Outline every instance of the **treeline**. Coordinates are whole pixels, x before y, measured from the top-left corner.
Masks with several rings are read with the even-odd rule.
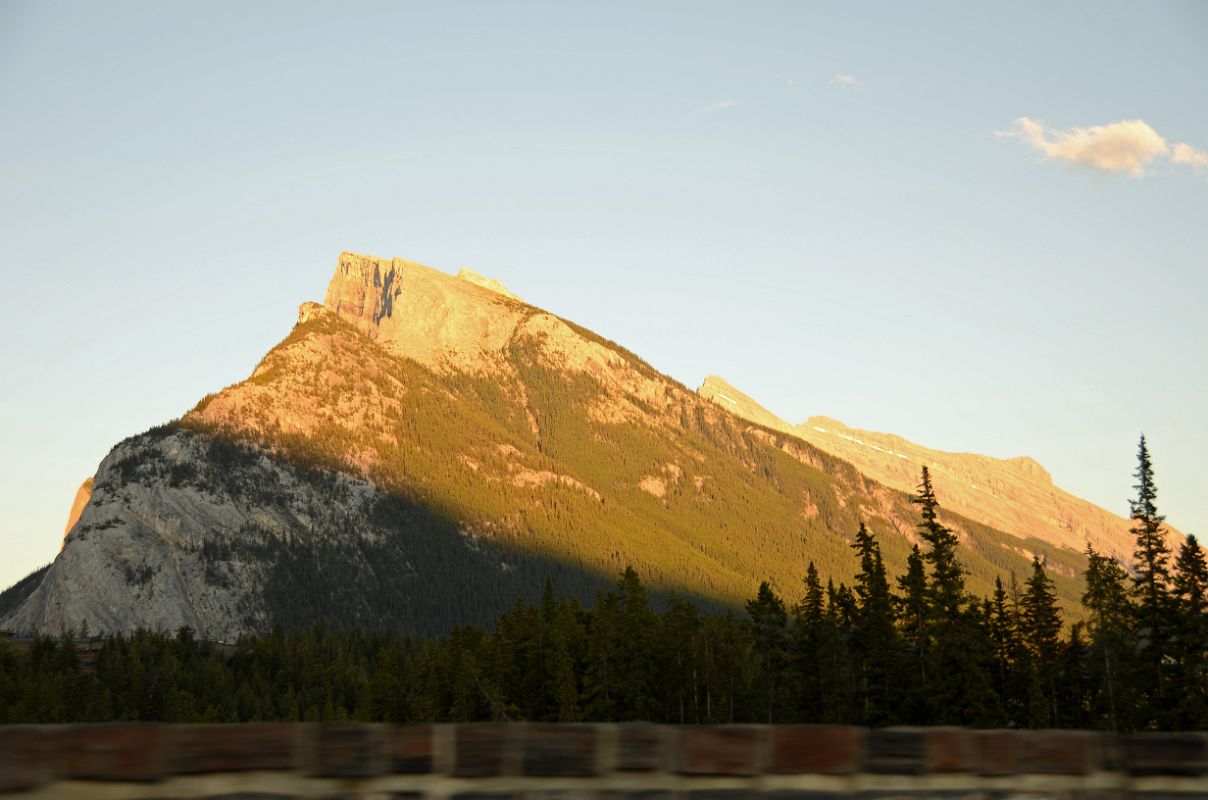
[[[197,641],[187,628],[173,635],[142,632],[105,641],[90,669],[83,669],[72,638],[35,640],[24,649],[0,641],[0,722],[338,720],[417,721],[522,720],[652,720],[673,723],[791,722],[1138,729],[1202,729],[1208,726],[1205,657],[1208,652],[1207,563],[1193,536],[1173,556],[1166,543],[1148,451],[1142,438],[1132,512],[1136,542],[1133,570],[1088,548],[1082,621],[1065,622],[1041,559],[1021,583],[999,581],[992,597],[978,598],[966,591],[956,535],[938,521],[938,503],[926,468],[916,498],[922,517],[904,575],[887,576],[878,540],[861,525],[851,546],[860,569],[851,585],[822,581],[812,563],[805,570],[803,599],[791,607],[765,582],[743,613],[705,613],[676,597],[654,609],[636,572],[628,568],[611,590],[599,593],[592,608],[556,593],[550,581],[539,604],[520,602],[489,630],[465,626],[442,638],[404,637],[319,628],[245,638],[232,645]]]

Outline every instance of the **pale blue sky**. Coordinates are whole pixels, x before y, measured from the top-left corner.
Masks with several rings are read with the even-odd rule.
[[[945,449],[1037,457],[1066,489],[1125,514],[1138,432],[1151,436],[1162,508],[1182,529],[1205,533],[1208,495],[1201,486],[1207,443],[1208,170],[1171,162],[1175,142],[1208,150],[1208,5],[1200,3],[646,3],[575,4],[20,3],[0,2],[0,243],[7,310],[0,318],[0,440],[0,586],[54,557],[73,492],[117,440],[182,414],[206,393],[241,379],[293,325],[297,303],[321,297],[341,249],[408,258],[452,271],[464,265],[501,280],[519,295],[621,342],[688,385],[717,372],[793,422],[820,413]],[[1142,177],[1094,168],[1104,152],[1059,132],[1140,119],[1172,149],[1145,164]],[[996,136],[1024,116],[1048,125],[1042,142]]]

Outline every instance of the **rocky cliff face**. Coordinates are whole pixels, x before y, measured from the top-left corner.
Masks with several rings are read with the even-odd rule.
[[[457,621],[485,624],[548,575],[569,583],[566,568],[537,559],[517,564],[511,555],[455,526],[421,502],[391,495],[368,481],[343,472],[304,467],[246,442],[238,443],[201,426],[175,424],[122,441],[104,460],[97,471],[95,490],[57,558],[25,602],[4,620],[1,629],[56,634],[86,625],[92,632],[119,632],[140,628],[171,631],[187,625],[205,638],[232,641],[242,633],[262,632],[275,625],[299,629],[323,620],[338,626],[360,625],[372,629],[439,633]],[[467,590],[478,594],[477,603],[463,600]]]
[[[323,304],[303,303],[297,324],[244,381],[205,398],[179,421],[120,443],[101,464],[92,493],[61,553],[29,596],[1,621],[0,628],[53,632],[87,622],[94,632],[188,626],[217,639],[278,624],[294,627],[317,623],[434,632],[465,622],[488,623],[520,597],[536,598],[547,575],[565,592],[587,599],[629,564],[654,588],[722,604],[740,604],[767,578],[795,601],[807,562],[840,581],[856,572],[849,539],[862,521],[881,536],[889,568],[900,572],[914,536],[915,512],[906,494],[877,481],[750,406],[736,414],[672,381],[612,342],[516,299],[494,282],[464,272],[456,278],[412,262],[343,253]],[[944,518],[961,536],[971,590],[987,594],[995,575],[1011,568],[1022,574],[1032,553],[1045,551],[1062,597],[1073,600],[1081,558],[1053,541],[1012,536],[951,511]]]
[[[81,485],[78,489],[71,505],[67,522],[64,531],[64,543],[73,526],[75,525],[88,502],[92,493],[94,479],[91,476],[83,481]]]
[[[410,261],[345,253],[340,256],[337,271],[328,288],[324,305],[387,348],[436,370],[492,371],[498,363],[498,356],[525,315],[526,307],[498,283],[464,270],[459,279]]]
[[[240,509],[216,486],[190,485],[171,477],[174,471],[193,474],[206,446],[181,434],[137,436],[116,446],[99,466],[89,502],[65,539],[64,548],[33,595],[5,623],[14,629],[53,632],[73,630],[85,623],[94,631],[125,630],[136,627],[173,628],[188,624],[197,630],[214,630],[214,620],[241,618],[238,593],[200,579],[204,572],[200,552],[212,529],[237,529],[250,520],[250,513]],[[237,569],[232,577],[237,585],[250,578]],[[162,471],[164,480],[150,479]]]
[[[698,391],[700,395],[743,417],[773,429],[789,433],[851,463],[869,478],[901,491],[915,491],[922,466],[929,466],[937,492],[947,509],[1021,538],[1036,538],[1064,548],[1081,551],[1090,543],[1097,550],[1128,562],[1135,544],[1129,521],[1054,486],[1051,474],[1030,457],[999,459],[977,454],[944,452],[925,447],[895,435],[850,428],[836,420],[816,415],[798,426],[782,420],[718,376],[708,376]],[[1173,539],[1182,537],[1172,530]]]

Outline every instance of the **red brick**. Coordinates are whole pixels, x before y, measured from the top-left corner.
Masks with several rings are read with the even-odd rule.
[[[0,726],[0,793],[4,793],[34,788],[55,779],[55,747],[48,728],[36,726]]]
[[[977,752],[975,744],[974,733],[970,730],[958,728],[929,728],[927,732],[927,771],[935,773],[972,772],[977,770]]]
[[[179,726],[174,737],[171,763],[174,772],[180,774],[226,772],[257,770],[291,770],[295,764],[295,753],[300,727],[287,723],[250,723],[246,724],[212,724]]]
[[[56,737],[56,745],[60,749],[61,773],[64,777],[83,780],[156,781],[168,774],[166,738],[173,732],[168,728],[158,724],[103,724],[99,725],[83,725],[64,730]]]
[[[987,776],[1000,776],[1013,775],[1019,772],[1023,754],[1022,733],[1006,730],[985,730],[974,733],[975,748],[980,774]]]
[[[414,774],[431,773],[433,764],[433,751],[432,726],[423,724],[413,725],[396,725],[392,727],[387,748],[390,770],[395,773]]]
[[[773,770],[781,774],[850,774],[858,768],[863,741],[863,730],[851,727],[820,725],[786,725],[773,728]]]
[[[1097,735],[1084,731],[1069,731],[1047,730],[1030,732],[1025,736],[1023,771],[1028,773],[1049,774],[1088,774],[1098,766],[1099,743]]]
[[[676,771],[682,774],[721,775],[756,775],[761,769],[760,748],[762,730],[754,727],[732,726],[689,726],[678,729],[676,753]]]
[[[536,724],[524,726],[523,759],[523,771],[525,775],[555,777],[591,776],[596,774],[596,758],[597,734],[594,727],[587,725]]]

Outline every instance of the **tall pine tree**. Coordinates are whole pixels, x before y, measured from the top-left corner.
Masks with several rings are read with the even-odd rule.
[[[765,687],[767,722],[771,724],[776,721],[779,710],[787,642],[787,615],[783,601],[772,589],[767,581],[763,581],[760,585],[756,598],[748,602],[746,608],[759,651],[762,668],[762,679]]]
[[[823,721],[827,687],[825,683],[822,666],[824,658],[823,650],[827,639],[826,631],[827,621],[824,593],[816,567],[812,561],[808,564],[804,585],[804,598],[794,609],[794,622],[792,630],[792,650],[795,673],[795,684],[799,718],[808,722]]]
[[[861,523],[852,546],[859,556],[860,570],[856,577],[855,592],[857,603],[851,646],[856,682],[856,703],[861,724],[873,726],[884,726],[896,723],[899,693],[897,683],[902,663],[902,641],[895,625],[894,604],[879,545],[872,533]]]
[[[1136,599],[1137,630],[1141,673],[1138,688],[1148,699],[1147,705],[1153,710],[1156,718],[1161,718],[1169,709],[1170,694],[1167,690],[1164,663],[1170,649],[1172,606],[1169,590],[1169,565],[1170,551],[1163,526],[1164,516],[1158,513],[1156,502],[1157,494],[1152,465],[1145,437],[1142,435],[1138,446],[1136,480],[1137,499],[1130,501],[1132,525],[1131,531],[1135,537],[1133,592]]]
[[[1020,633],[1030,656],[1032,693],[1029,699],[1029,727],[1038,728],[1056,727],[1059,721],[1057,715],[1057,681],[1062,651],[1060,636],[1062,622],[1052,582],[1048,577],[1039,558],[1034,556],[1032,574],[1026,583],[1024,593],[1020,601]]]
[[[939,504],[933,489],[928,468],[923,466],[921,483],[913,502],[921,507],[921,520],[918,526],[920,536],[929,546],[923,557],[931,566],[926,595],[928,603],[925,636],[929,650],[924,656],[929,679],[924,680],[923,687],[930,705],[930,717],[942,723],[982,725],[995,724],[1003,715],[1000,699],[993,689],[990,677],[993,659],[987,630],[990,621],[982,617],[980,609],[965,592],[964,570],[957,558],[958,537],[938,520]]]
[[[898,616],[906,651],[905,660],[909,677],[908,688],[902,700],[903,721],[915,724],[924,724],[927,719],[926,695],[928,649],[927,644],[927,585],[924,561],[918,545],[913,545],[907,559],[907,572],[897,579],[900,593],[897,603],[899,610]]]
[[[995,686],[1000,696],[1009,723],[1014,727],[1023,727],[1027,725],[1031,678],[1031,659],[1022,639],[1018,609],[1014,597],[1010,596],[1004,586],[1000,577],[996,577],[995,588],[987,615],[993,651]],[[1014,588],[1014,575],[1011,584]]]
[[[1090,638],[1088,667],[1090,674],[1091,691],[1095,699],[1095,712],[1101,726],[1114,731],[1124,727],[1131,727],[1133,687],[1131,676],[1134,659],[1132,628],[1135,616],[1127,584],[1128,575],[1115,559],[1098,553],[1088,544],[1086,553],[1088,564],[1085,576],[1086,584],[1081,601],[1088,614],[1087,626]]]
[[[1176,573],[1173,579],[1174,599],[1177,608],[1173,649],[1179,698],[1170,726],[1188,730],[1201,730],[1208,724],[1208,605],[1208,565],[1203,551],[1194,535],[1189,535],[1181,546],[1176,562]]]

